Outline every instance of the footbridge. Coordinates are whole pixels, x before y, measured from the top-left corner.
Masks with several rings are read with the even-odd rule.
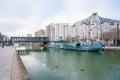
[[[14,42],[49,42],[49,38],[47,37],[11,37],[11,40]]]

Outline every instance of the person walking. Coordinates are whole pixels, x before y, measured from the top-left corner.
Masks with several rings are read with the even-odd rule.
[[[2,48],[4,48],[4,41],[2,44]]]

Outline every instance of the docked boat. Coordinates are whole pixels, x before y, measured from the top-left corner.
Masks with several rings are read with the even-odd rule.
[[[62,48],[64,48],[63,45],[65,42],[66,41],[53,41],[55,42],[51,42],[48,46],[52,48],[64,49]]]
[[[88,42],[72,42],[60,41],[56,41],[51,43],[50,43],[49,47],[58,48],[58,49],[71,50],[84,51],[98,51],[102,49],[102,46],[100,42],[86,43]]]

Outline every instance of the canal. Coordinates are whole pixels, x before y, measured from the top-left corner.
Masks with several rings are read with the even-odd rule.
[[[34,51],[29,51],[31,52],[25,51],[19,52],[19,53],[24,64],[31,78],[31,80],[120,80],[120,52],[110,52],[106,51],[97,53],[95,52],[87,52],[71,51],[55,49],[48,49],[50,50]]]

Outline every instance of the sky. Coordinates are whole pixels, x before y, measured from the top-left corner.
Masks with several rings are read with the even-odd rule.
[[[70,23],[71,25],[76,22],[81,20],[85,19],[91,15],[93,14],[91,13],[97,12],[99,16],[112,19],[120,20],[120,0],[0,0],[0,32],[6,35],[11,36],[25,36],[28,34],[33,34],[34,36],[34,32],[38,31],[40,29],[45,29],[45,26],[49,25],[51,23]]]

